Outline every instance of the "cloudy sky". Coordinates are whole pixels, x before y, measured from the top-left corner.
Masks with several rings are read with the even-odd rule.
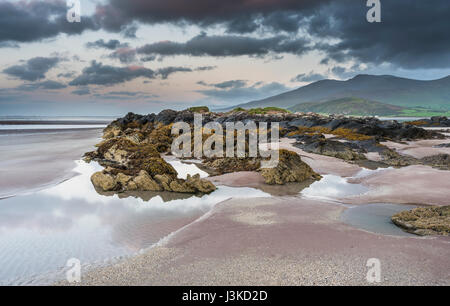
[[[345,80],[359,74],[390,74],[403,77],[428,80],[441,78],[450,74],[450,0],[381,0],[382,23],[368,23],[366,0],[170,0],[81,0],[81,23],[69,23],[66,18],[67,8],[65,0],[0,0],[0,115],[121,115],[129,111],[148,113],[168,108],[181,109],[196,105],[207,105],[219,108],[274,95],[326,78]]]

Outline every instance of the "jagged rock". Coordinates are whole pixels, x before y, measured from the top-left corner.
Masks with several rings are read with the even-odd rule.
[[[319,139],[319,140],[307,142],[303,144],[297,143],[294,145],[300,148],[306,152],[324,155],[338,158],[349,161],[352,160],[360,160],[365,159],[364,155],[353,151],[351,145],[347,143],[343,143],[338,141],[323,139]]]
[[[181,180],[174,180],[170,182],[170,187],[171,191],[181,193],[195,193],[196,191],[195,189],[190,187],[187,183]]]
[[[96,172],[91,176],[91,180],[94,186],[104,191],[111,191],[115,190],[117,185],[115,180],[114,177],[109,174],[102,172]]]
[[[291,182],[302,182],[309,179],[319,179],[322,177],[313,171],[307,164],[302,161],[299,155],[293,152],[286,150],[280,150],[279,155],[279,160],[278,165],[274,168],[264,168],[260,169],[262,175],[266,183],[272,185],[282,185]]]
[[[162,191],[163,189],[157,182],[153,180],[151,176],[145,171],[141,169],[138,176],[136,176],[133,180],[139,190],[144,191]]]
[[[393,223],[402,228],[408,232],[423,236],[426,235],[443,235],[448,236],[450,233],[450,206],[433,206],[435,207],[417,208],[410,211],[403,211],[391,217]]]
[[[231,173],[235,172],[244,171],[255,171],[260,168],[261,164],[261,158],[243,158],[231,157],[229,158],[217,158],[213,159],[205,160],[204,164],[206,167],[214,169],[219,174]]]
[[[193,176],[188,175],[186,180],[186,184],[190,187],[201,193],[205,193],[208,194],[216,190],[217,189],[214,184],[207,180],[203,179],[201,179],[199,174],[197,174]]]
[[[440,154],[438,155],[430,156],[422,158],[421,161],[423,164],[427,165],[444,170],[450,170],[450,155],[446,154]]]
[[[157,182],[162,186],[165,191],[172,191],[170,185],[170,183],[172,179],[169,175],[155,175],[154,177]]]

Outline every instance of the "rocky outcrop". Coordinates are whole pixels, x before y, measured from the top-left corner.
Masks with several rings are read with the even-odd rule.
[[[317,135],[315,136],[306,136],[301,138],[303,141],[296,142],[295,146],[301,149],[306,152],[311,153],[334,157],[348,161],[359,160],[366,159],[364,155],[354,150],[354,146],[347,142],[341,142],[333,140],[326,139],[323,135]]]
[[[234,157],[232,158],[216,158],[206,159],[203,163],[204,166],[215,170],[215,173],[220,175],[223,174],[244,171],[255,171],[259,169],[261,165],[261,158],[240,158]]]
[[[166,191],[182,193],[210,193],[217,188],[209,181],[202,179],[198,176],[189,177],[185,180],[177,178],[177,173],[173,167],[163,159],[157,149],[156,145],[148,142],[137,143],[123,136],[108,139],[99,144],[97,150],[93,152],[86,153],[85,158],[86,161],[96,160],[106,169],[92,175],[91,180],[94,186],[102,191],[114,191],[118,192],[133,191]]]
[[[443,235],[448,236],[450,233],[450,206],[438,207],[417,208],[410,211],[404,211],[392,216],[392,222],[406,231],[414,234],[423,236],[428,235]]]
[[[263,176],[266,183],[272,185],[281,185],[292,182],[302,182],[309,179],[316,180],[321,178],[321,176],[313,171],[307,164],[302,161],[300,156],[296,153],[291,151],[285,150],[280,150],[279,155],[279,161],[276,167],[272,168],[264,168],[260,169],[261,175]]]
[[[422,127],[450,127],[450,119],[444,116],[434,116],[436,117],[432,117],[429,119],[423,119],[412,121],[406,122],[406,124],[411,125]]]

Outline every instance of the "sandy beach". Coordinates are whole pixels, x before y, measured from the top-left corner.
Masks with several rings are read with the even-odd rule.
[[[102,134],[102,128],[88,129],[71,129],[57,130],[51,129],[53,125],[48,125],[48,130],[23,130],[9,131],[1,130],[0,137],[0,175],[2,182],[0,189],[0,198],[4,198],[26,192],[34,191],[57,184],[76,175],[72,170],[75,166],[74,161],[80,159],[84,153],[98,143]]]
[[[109,266],[83,273],[81,285],[370,285],[366,280],[368,258],[380,259],[382,270],[382,285],[450,285],[450,237],[423,237],[407,234],[383,234],[350,225],[343,221],[342,214],[347,210],[372,203],[423,204],[448,205],[449,173],[424,166],[412,166],[398,169],[390,168],[361,175],[363,168],[335,158],[306,153],[291,146],[291,141],[283,139],[280,146],[296,151],[314,170],[325,176],[347,177],[350,184],[358,184],[369,189],[365,194],[334,198],[330,200],[315,200],[298,193],[305,187],[286,187],[276,192],[265,191],[273,195],[269,198],[232,198],[215,205],[213,209],[198,219],[168,236],[145,253]],[[209,178],[216,184],[231,186],[245,186],[262,189],[264,185],[260,174],[256,172],[239,172]],[[380,227],[397,228],[387,222]],[[288,190],[298,188],[297,192]],[[58,284],[68,285],[64,282]]]

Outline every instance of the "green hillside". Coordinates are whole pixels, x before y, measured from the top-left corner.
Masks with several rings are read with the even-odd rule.
[[[312,112],[326,114],[337,114],[359,116],[425,116],[444,115],[448,115],[449,112],[442,112],[430,109],[422,108],[410,108],[387,104],[355,97],[349,97],[322,102],[310,102],[298,104],[288,109],[294,112]]]
[[[252,108],[272,106],[284,108],[290,108],[301,103],[308,103],[314,101],[320,102],[340,99],[348,97],[358,97],[370,101],[378,101],[385,104],[414,109],[425,108],[445,112],[450,111],[450,76],[441,79],[428,81],[416,80],[408,79],[385,75],[359,75],[346,81],[330,80],[322,80],[299,88],[295,90],[261,100],[239,105],[240,107],[248,109]]]

